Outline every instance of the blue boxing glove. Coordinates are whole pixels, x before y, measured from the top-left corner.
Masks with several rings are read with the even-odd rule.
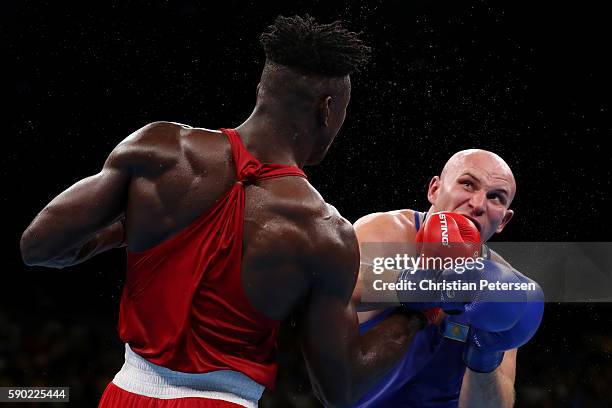
[[[439,307],[448,314],[459,314],[463,312],[470,312],[460,320],[467,326],[472,318],[489,331],[499,331],[508,329],[516,323],[525,306],[526,294],[522,291],[511,290],[504,286],[513,287],[520,285],[521,281],[514,271],[490,260],[483,260],[478,263],[460,268],[440,271],[432,270],[405,270],[400,273],[398,283],[405,282],[404,286],[411,284],[412,290],[396,290],[398,298],[404,307],[414,310],[423,310],[435,307]],[[493,311],[489,308],[483,308],[482,303],[503,302],[504,306]],[[488,284],[492,284],[498,289],[489,291]]]
[[[454,297],[449,297],[450,292],[442,289],[423,289],[423,283],[430,286],[444,282],[452,282],[457,281],[461,278],[452,270],[416,270],[406,269],[401,272],[398,278],[398,284],[411,289],[396,289],[397,296],[402,306],[408,309],[423,311],[428,309],[439,308],[448,314],[458,314],[464,312],[466,305],[469,302],[465,300],[455,301]]]
[[[523,286],[518,286],[510,292],[502,295],[493,290],[483,291],[478,299],[466,306],[466,311],[461,315],[448,317],[441,327],[446,337],[466,342],[463,357],[464,363],[473,371],[484,373],[492,372],[501,364],[505,351],[522,346],[530,340],[537,330],[541,322],[544,308],[544,295],[542,289],[537,283],[514,270],[495,263],[491,262],[487,264],[486,277],[489,282],[498,281],[502,283],[514,283],[518,281]]]

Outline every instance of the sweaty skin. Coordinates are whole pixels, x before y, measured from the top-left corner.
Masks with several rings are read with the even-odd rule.
[[[499,156],[487,151],[476,149],[472,149],[459,152],[452,156],[446,164],[440,176],[433,177],[429,185],[428,198],[431,205],[428,214],[441,211],[450,211],[464,215],[474,221],[481,234],[484,243],[494,234],[501,232],[513,216],[513,211],[508,208],[516,192],[516,184],[510,168]],[[352,297],[357,307],[360,324],[379,314],[389,307],[400,306],[394,292],[388,290],[383,300],[378,292],[376,297],[385,303],[366,303],[361,300],[365,284],[369,283],[365,277],[372,273],[371,266],[374,257],[391,257],[395,255],[396,248],[401,247],[408,256],[416,256],[415,242],[416,230],[413,209],[400,210],[366,215],[357,221],[354,225],[361,252],[360,276]],[[514,385],[516,373],[516,361],[517,349],[506,351],[502,364],[492,373],[482,374],[466,369],[460,396],[459,407],[511,407],[514,403]],[[380,277],[386,282],[396,282],[398,271],[386,271]],[[500,255],[492,251],[492,260],[511,267]],[[386,243],[391,253],[380,252],[385,246],[377,247],[366,243]],[[438,317],[437,324],[444,318],[442,312]]]
[[[254,308],[271,319],[283,320],[295,311],[299,314],[302,348],[315,394],[328,406],[350,406],[387,372],[406,351],[414,335],[424,324],[417,313],[396,313],[365,336],[359,336],[357,316],[351,298],[359,268],[359,251],[353,227],[302,177],[284,177],[246,186],[242,275],[243,289]],[[79,263],[105,250],[127,244],[131,251],[143,251],[164,241],[187,226],[214,204],[236,181],[229,142],[221,132],[166,122],[157,122],[146,126],[128,137],[113,150],[100,173],[80,181],[57,197],[42,210],[21,237],[22,256],[27,264],[62,268]],[[343,122],[350,93],[349,78],[325,79],[303,89],[318,89],[322,97],[285,92],[278,84],[308,84],[312,79],[268,63],[258,90],[258,102],[251,117],[237,129],[247,149],[260,161],[294,165],[316,164],[322,159]],[[297,99],[301,104],[286,104]]]

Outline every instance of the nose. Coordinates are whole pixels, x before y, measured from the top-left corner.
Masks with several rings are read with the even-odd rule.
[[[474,192],[470,198],[469,202],[470,208],[471,206],[475,215],[479,215],[483,214],[485,210],[486,198],[486,193],[481,190]]]

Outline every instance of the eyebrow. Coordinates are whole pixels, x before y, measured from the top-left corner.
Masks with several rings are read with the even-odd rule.
[[[478,182],[480,183],[481,181],[480,179],[470,172],[465,172],[458,177],[461,177],[466,176],[466,175],[474,179]]]
[[[472,178],[479,183],[482,183],[481,180],[472,173],[470,172],[464,172],[464,173],[459,176],[459,177],[468,176]],[[510,193],[509,192],[506,188],[502,187],[492,190],[495,192],[499,192],[504,194],[508,197]]]

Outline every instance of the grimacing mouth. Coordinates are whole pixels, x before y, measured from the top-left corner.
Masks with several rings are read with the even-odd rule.
[[[463,216],[467,218],[474,223],[474,224],[480,233],[482,230],[482,228],[480,224],[477,220],[470,216],[462,214]]]

